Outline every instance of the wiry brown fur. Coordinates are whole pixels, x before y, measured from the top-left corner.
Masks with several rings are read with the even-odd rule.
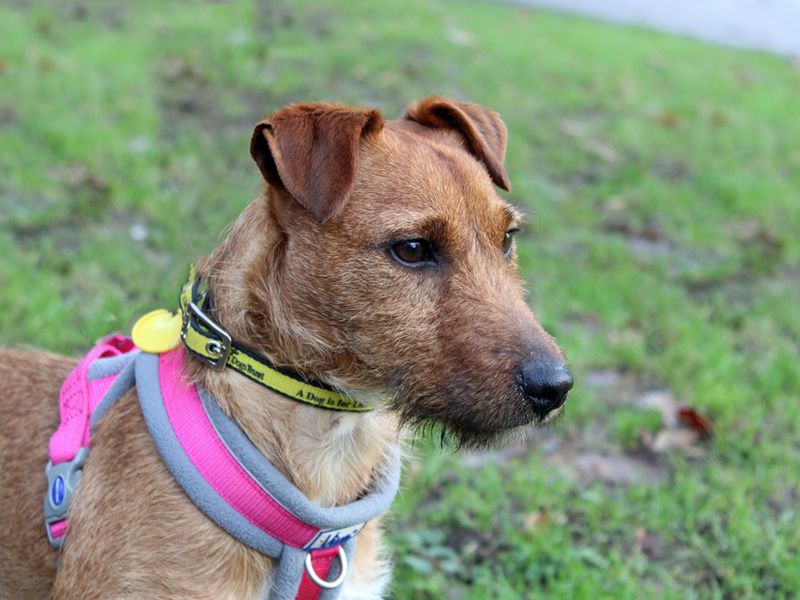
[[[313,500],[326,507],[353,501],[370,485],[390,449],[399,443],[397,418],[414,424],[439,423],[465,443],[482,443],[539,420],[514,380],[522,361],[561,354],[524,303],[514,261],[502,255],[503,232],[518,224],[520,216],[496,194],[491,182],[509,188],[503,164],[506,131],[498,116],[476,105],[432,97],[410,107],[405,119],[385,122],[378,112],[324,104],[289,106],[258,124],[250,149],[268,184],[267,192],[244,211],[221,244],[199,267],[214,300],[216,319],[240,342],[258,350],[278,365],[332,384],[379,408],[370,414],[352,415],[311,408],[276,395],[232,371],[215,372],[196,362],[189,363],[188,376],[205,386],[271,462]],[[220,531],[187,499],[160,460],[145,428],[133,390],[106,414],[92,441],[92,449],[72,511],[69,534],[58,573],[43,531],[41,510],[48,435],[56,428],[58,389],[72,362],[45,354],[0,351],[0,381],[5,382],[0,438],[0,598],[43,598],[52,584],[54,598],[259,598],[273,562]],[[372,523],[360,535],[348,586],[367,591],[385,570],[378,523]],[[415,270],[393,261],[388,248],[399,239],[429,239],[437,249],[438,263]]]

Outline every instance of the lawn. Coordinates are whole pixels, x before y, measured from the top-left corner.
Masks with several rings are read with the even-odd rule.
[[[509,197],[530,215],[518,248],[533,308],[567,352],[577,382],[563,420],[526,444],[480,454],[460,453],[419,438],[388,528],[396,565],[393,589],[395,598],[789,598],[800,590],[800,309],[800,66],[788,60],[574,18],[477,2],[385,2],[359,0],[326,9],[309,2],[110,3],[69,1],[40,3],[7,2],[0,11],[0,343],[77,354],[105,332],[127,329],[147,309],[173,305],[186,264],[211,250],[220,231],[259,191],[261,182],[247,149],[253,124],[266,113],[291,101],[321,99],[375,106],[395,116],[408,101],[433,93],[471,99],[499,111],[511,130],[507,163],[513,187]],[[712,424],[712,436],[699,427],[692,411]],[[689,407],[676,422],[676,405]]]

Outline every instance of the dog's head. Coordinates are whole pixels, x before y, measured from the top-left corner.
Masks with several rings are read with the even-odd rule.
[[[416,424],[439,423],[465,443],[481,443],[531,423],[543,423],[559,413],[573,381],[558,347],[542,328],[524,301],[513,238],[522,223],[519,213],[496,193],[495,186],[510,189],[504,165],[506,129],[498,115],[477,105],[432,96],[410,106],[402,119],[385,122],[378,111],[326,104],[295,105],[272,114],[256,126],[250,151],[270,187],[255,212],[235,227],[233,237],[261,239],[257,228],[270,229],[265,253],[248,251],[244,275],[246,325],[235,331],[279,363],[350,390],[389,390],[392,406],[406,420]]]

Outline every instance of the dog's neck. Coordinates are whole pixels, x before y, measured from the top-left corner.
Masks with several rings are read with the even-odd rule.
[[[239,426],[261,452],[312,501],[322,506],[336,506],[356,500],[371,484],[377,469],[382,466],[391,447],[397,444],[397,426],[392,416],[379,409],[369,413],[352,414],[311,407],[283,397],[229,369],[223,372],[205,371],[204,385],[220,406]]]
[[[334,506],[353,501],[367,489],[375,472],[383,463],[390,448],[398,443],[398,429],[395,417],[378,408],[370,413],[347,413],[311,407],[284,397],[263,387],[230,369],[215,371],[194,361],[190,368],[191,379],[205,387],[260,451],[311,500],[323,506]],[[200,268],[214,299],[217,320],[238,340],[262,353],[275,364],[291,367],[300,362],[311,369],[319,366],[331,352],[320,352],[318,356],[303,356],[297,346],[288,347],[304,336],[292,331],[286,307],[280,305],[277,283],[269,280],[274,274],[263,266],[271,264],[277,271],[281,239],[264,198],[250,205],[233,225],[227,237]],[[375,399],[367,397],[355,392],[356,399],[375,405]],[[256,307],[253,298],[253,285],[260,288]],[[321,343],[309,343],[311,347],[321,348]],[[312,371],[303,374],[314,377],[318,374]]]

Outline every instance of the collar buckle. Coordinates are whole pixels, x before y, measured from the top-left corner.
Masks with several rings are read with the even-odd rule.
[[[200,334],[206,339],[205,350],[210,356],[197,354],[198,358],[208,365],[216,370],[222,370],[226,367],[228,358],[232,349],[232,336],[218,325],[192,300],[185,307],[181,332],[181,338],[185,344],[189,328],[193,327],[192,318],[197,319],[212,335],[205,333]]]

